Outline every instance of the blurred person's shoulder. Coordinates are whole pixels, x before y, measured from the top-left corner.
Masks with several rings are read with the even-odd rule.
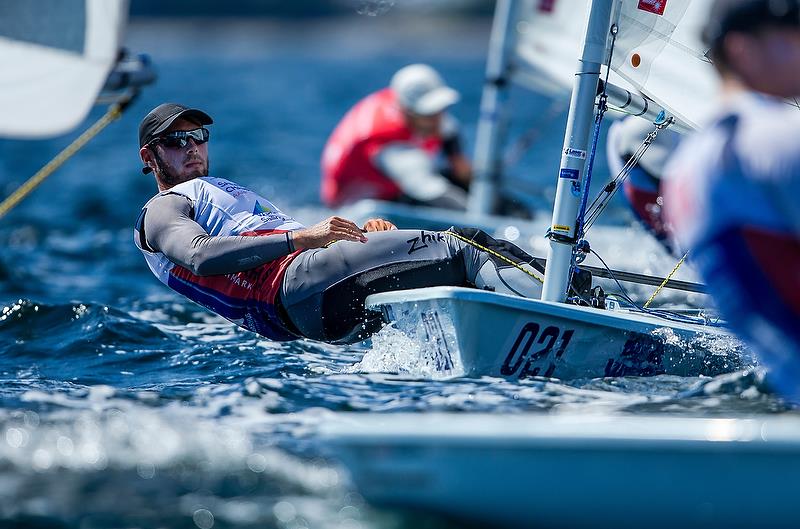
[[[736,133],[734,147],[744,172],[754,179],[778,181],[790,179],[795,180],[800,179],[800,108],[783,100],[752,94],[736,100],[736,114],[739,120]]]

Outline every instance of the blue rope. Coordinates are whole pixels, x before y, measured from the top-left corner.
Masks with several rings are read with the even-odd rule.
[[[601,96],[598,112],[595,118],[595,124],[590,152],[588,161],[583,194],[581,200],[578,218],[577,240],[581,240],[584,236],[585,216],[588,203],[593,168],[602,121],[607,108],[605,91]]]
[[[585,217],[587,207],[593,169],[602,121],[607,108],[607,92],[608,80],[611,68],[611,64],[618,30],[616,24],[613,24],[610,29],[612,39],[608,59],[605,82],[603,86],[603,91],[600,97],[597,114],[595,117],[595,124],[584,184],[583,194],[581,198],[580,209],[577,220],[576,239],[577,243],[573,250],[573,257],[569,272],[569,283],[571,285],[578,263],[583,261],[576,259],[576,250],[580,248],[584,252],[589,246],[582,243],[584,235]]]
[[[576,240],[581,241],[585,234],[585,218],[589,195],[594,163],[599,136],[604,115],[607,110],[607,89],[611,66],[618,30],[616,24],[612,24],[610,31],[612,38],[609,53],[605,80],[599,102],[597,115],[595,117],[595,124],[590,152],[587,167],[587,171],[584,182],[585,182],[581,200],[579,214],[577,220]]]

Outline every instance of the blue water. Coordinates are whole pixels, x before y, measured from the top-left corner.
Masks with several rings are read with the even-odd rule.
[[[358,363],[371,346],[336,347],[305,341],[277,344],[238,329],[167,290],[152,276],[132,242],[131,228],[141,205],[156,191],[151,177],[140,174],[136,137],[137,123],[149,109],[168,99],[203,108],[215,118],[210,152],[212,173],[251,186],[308,225],[330,214],[318,203],[318,161],[326,136],[347,108],[366,92],[382,87],[397,68],[417,60],[431,63],[464,95],[454,112],[463,123],[468,145],[473,145],[490,22],[401,21],[355,16],[337,23],[228,22],[215,28],[199,23],[136,22],[128,32],[129,47],[152,55],[161,77],[129,111],[0,222],[0,521],[35,527],[347,527],[352,528],[447,527],[449,523],[427,515],[368,506],[351,487],[314,429],[340,411],[572,412],[741,416],[784,409],[753,375],[735,374],[715,379],[668,377],[557,381],[538,379],[514,382],[491,378],[432,381],[406,374],[365,372]],[[537,143],[512,170],[518,190],[536,190],[529,203],[544,208],[552,198],[565,115],[545,120],[550,103],[541,97],[514,91],[510,107],[515,117],[514,136],[536,123],[543,125]],[[77,133],[48,141],[0,141],[0,197],[8,194],[69,142]],[[615,203],[611,218],[624,223],[626,212]],[[600,156],[597,175],[607,171]]]

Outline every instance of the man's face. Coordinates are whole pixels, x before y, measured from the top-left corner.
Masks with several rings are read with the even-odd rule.
[[[800,30],[791,28],[766,28],[754,35],[732,33],[726,37],[725,49],[731,68],[748,87],[767,94],[784,98],[800,96]]]
[[[169,146],[156,141],[142,150],[142,158],[148,165],[155,164],[154,171],[158,180],[160,188],[166,189],[195,178],[208,175],[209,166],[207,142],[198,144],[194,139],[188,138],[185,147]],[[183,119],[177,119],[162,135],[177,131],[190,131],[200,128],[199,124]]]
[[[443,112],[431,115],[422,115],[406,112],[407,119],[410,126],[417,134],[424,137],[437,135],[441,132],[441,127]]]

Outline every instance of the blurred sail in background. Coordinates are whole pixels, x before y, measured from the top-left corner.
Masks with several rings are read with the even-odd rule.
[[[0,0],[0,137],[37,138],[53,136],[66,132],[78,125],[88,114],[117,59],[123,30],[127,20],[128,0]]]
[[[521,86],[551,96],[569,97],[572,88],[576,62],[579,53],[585,27],[585,18],[588,4],[588,0],[525,0],[521,3],[519,19],[515,29],[518,33],[513,78]]]

